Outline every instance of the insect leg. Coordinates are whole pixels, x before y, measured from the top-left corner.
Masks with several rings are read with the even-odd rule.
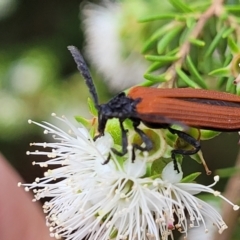
[[[142,140],[145,144],[145,147],[143,147],[137,144],[132,144],[133,148],[132,157],[132,161],[136,160],[135,159],[135,149],[137,149],[141,151],[149,151],[153,148],[153,144],[149,137],[140,129],[138,127],[140,123],[140,121],[132,120],[133,121],[133,125],[134,129],[139,136],[140,136]]]
[[[169,131],[173,134],[177,134],[177,136],[185,141],[194,147],[195,148],[191,150],[177,149],[172,150],[172,157],[174,164],[174,170],[177,170],[178,174],[180,172],[178,168],[176,158],[176,154],[187,155],[192,155],[196,153],[200,150],[201,146],[200,147],[200,142],[188,134],[182,131],[176,130],[177,129],[168,128]]]

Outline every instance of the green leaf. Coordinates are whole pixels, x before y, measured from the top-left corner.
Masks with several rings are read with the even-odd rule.
[[[199,85],[200,86],[205,89],[207,89],[207,86],[204,80],[199,73],[196,67],[195,67],[193,62],[190,56],[188,55],[186,59],[187,66],[190,73],[195,77],[197,82]]]
[[[165,74],[160,75],[156,76],[151,74],[144,74],[144,78],[150,81],[155,82],[166,82],[166,79]]]
[[[184,42],[188,41],[189,37],[190,36],[195,25],[193,25],[192,28],[185,27],[181,33],[181,35],[179,39],[179,43],[180,45],[184,44]]]
[[[240,95],[240,84],[237,84],[236,87],[236,93],[239,97]]]
[[[122,141],[122,137],[121,130],[119,124],[119,120],[116,118],[114,118],[107,121],[106,128],[105,130],[111,135],[113,139],[115,144],[121,145]]]
[[[234,53],[239,53],[240,52],[239,48],[237,44],[233,39],[233,38],[229,36],[228,39],[228,44],[233,54]]]
[[[149,73],[154,71],[160,69],[165,66],[168,65],[168,62],[161,62],[155,61],[157,62],[152,63],[148,68],[146,71],[146,73]],[[178,47],[169,52],[164,56],[175,57],[177,56],[175,56],[177,52],[178,54],[179,49]]]
[[[239,4],[237,5],[226,5],[224,6],[227,11],[231,13],[240,13],[240,5]]]
[[[196,25],[196,19],[194,17],[190,17],[190,16],[186,18],[186,23],[187,27],[191,29],[193,27]]]
[[[222,35],[222,38],[226,38],[236,29],[232,27],[230,28],[225,30]]]
[[[169,56],[165,55],[161,56],[157,55],[147,55],[144,57],[148,60],[152,61],[156,61],[160,62],[169,63],[175,61],[179,59],[179,56]]]
[[[176,15],[175,20],[179,22],[186,22],[187,18],[187,16],[185,15]]]
[[[91,127],[89,132],[91,137],[94,138],[96,132],[94,131],[97,130],[93,127]]]
[[[175,26],[172,23],[171,24],[165,25],[160,28],[155,32],[152,35],[145,43],[143,46],[142,51],[141,51],[143,54],[150,49],[155,42],[162,36],[168,32],[172,30],[171,29]]]
[[[220,89],[224,86],[227,81],[227,78],[225,77],[219,77],[218,79],[217,88]],[[223,66],[224,67],[228,66],[232,60],[232,54],[229,53],[229,54],[225,56],[225,60]]]
[[[192,12],[194,11],[188,6],[190,5],[185,4],[180,0],[169,0],[169,3],[177,10],[181,12],[187,13]]]
[[[205,46],[205,42],[201,40],[193,38],[189,38],[189,42],[193,44],[194,45],[198,46],[199,47],[204,47]]]
[[[90,113],[94,116],[98,116],[98,112],[96,108],[95,107],[93,100],[90,98],[88,98],[88,106]]]
[[[152,16],[145,17],[138,20],[138,22],[143,23],[141,22],[146,22],[158,20],[168,20],[175,19],[177,15],[174,13],[170,13],[166,14],[163,14]]]
[[[192,0],[191,4],[192,4],[191,6],[194,12],[197,12],[204,11],[202,12],[206,11],[207,7],[208,9],[211,3],[210,1],[205,1],[207,2],[203,1],[199,1],[201,2],[194,1],[194,3]]]
[[[220,135],[221,132],[214,131],[210,130],[205,130],[201,129],[200,132],[201,133],[200,138],[202,140],[208,140],[213,138],[219,135]]]
[[[179,47],[176,47],[176,48],[168,52],[167,55],[168,56],[176,55],[179,51]]]
[[[161,68],[167,64],[169,63],[163,62],[155,62],[151,64],[146,71],[146,74],[152,72]]]
[[[235,93],[236,89],[236,86],[234,84],[234,77],[229,77],[227,81],[226,87],[226,91],[230,93]]]
[[[221,28],[218,32],[214,39],[213,39],[211,43],[206,51],[204,58],[207,58],[212,55],[212,54],[216,48],[217,48],[218,44],[222,38],[223,33],[226,31],[227,27],[225,26]]]
[[[225,60],[223,66],[224,67],[228,66],[232,60],[233,57],[232,54],[229,53],[229,54],[225,56]]]
[[[179,25],[175,26],[175,28],[167,32],[159,41],[157,47],[158,54],[162,54],[166,49],[167,47],[174,38],[176,38],[176,37],[181,30],[183,29],[183,25]]]
[[[149,87],[154,85],[155,83],[151,81],[145,80],[147,81],[145,81],[141,83],[136,85],[137,86]],[[126,120],[125,121],[126,123]]]
[[[76,121],[82,124],[83,126],[88,127],[90,126],[89,120],[87,120],[87,119],[80,116],[75,116]]]
[[[189,87],[196,88],[200,88],[198,84],[197,84],[192,80],[178,67],[176,67],[176,71],[178,75]]]
[[[172,161],[172,159],[170,158],[166,159],[168,158],[161,158],[159,159],[158,159],[154,161],[153,162],[151,168],[151,174],[152,176],[156,175],[158,178],[159,176],[162,172],[164,168],[168,163]]]
[[[224,68],[219,68],[214,70],[209,73],[209,75],[216,76],[229,76],[230,72],[230,71],[229,67],[222,67]]]
[[[190,183],[195,181],[195,179],[201,175],[201,172],[195,172],[197,173],[193,173],[185,177],[181,180],[181,183]]]

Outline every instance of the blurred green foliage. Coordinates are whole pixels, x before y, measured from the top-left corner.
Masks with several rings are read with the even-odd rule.
[[[77,0],[67,1],[62,1],[50,0],[46,2],[26,0],[0,0],[0,7],[0,81],[0,150],[20,172],[26,179],[31,178],[37,173],[32,173],[32,177],[30,176],[32,171],[31,163],[34,159],[29,160],[25,153],[29,147],[29,142],[37,141],[41,139],[42,132],[36,127],[28,126],[27,119],[33,119],[37,121],[50,120],[52,111],[59,115],[65,114],[70,120],[74,120],[74,116],[79,114],[88,115],[87,102],[88,92],[85,85],[77,71],[74,63],[67,49],[67,45],[75,45],[81,47],[83,43],[83,36],[81,28],[79,12],[81,1]]]

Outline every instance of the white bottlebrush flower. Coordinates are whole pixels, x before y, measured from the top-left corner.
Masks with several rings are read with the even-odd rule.
[[[86,38],[86,50],[90,60],[99,72],[103,74],[104,78],[108,83],[108,86],[119,91],[140,83],[144,80],[143,75],[148,65],[140,52],[141,51],[140,46],[137,50],[132,47],[129,49],[126,48],[126,43],[121,37],[126,30],[123,28],[129,28],[130,22],[126,23],[124,20],[124,10],[121,5],[121,3],[114,3],[106,0],[102,6],[90,3],[86,4],[83,10],[83,20]],[[140,40],[137,38],[131,40],[131,46],[136,46],[137,46]],[[135,28],[137,23],[135,19]],[[135,6],[139,6],[137,2]],[[139,4],[143,4],[140,1]]]
[[[233,204],[227,199],[222,196],[219,191],[215,191],[211,188],[220,180],[218,176],[214,176],[214,183],[208,186],[200,185],[202,184],[180,182],[181,178],[181,174],[170,174],[173,168],[173,164],[171,161],[163,170],[162,175],[162,179],[159,178],[155,180],[155,186],[158,187],[165,197],[169,197],[173,196],[175,200],[181,206],[179,209],[177,205],[173,206],[177,221],[175,224],[175,228],[179,230],[182,233],[187,233],[190,228],[196,227],[200,227],[201,223],[204,227],[205,234],[208,232],[206,221],[210,222],[215,225],[218,229],[221,234],[227,227],[221,216],[216,209],[204,201],[194,196],[199,193],[209,193],[213,195],[221,198],[226,201],[233,206],[233,210],[239,210],[239,206]]]
[[[35,200],[47,197],[53,198],[44,204],[44,211],[47,215],[47,223],[53,236],[57,238],[63,237],[69,240],[78,240],[86,238],[92,240],[123,239],[136,239],[143,240],[158,239],[173,239],[173,230],[178,230],[185,233],[192,227],[204,223],[204,217],[209,219],[218,227],[220,232],[227,227],[221,217],[215,210],[206,203],[192,195],[201,192],[208,192],[224,198],[220,194],[216,194],[211,188],[192,183],[181,183],[182,171],[178,174],[174,170],[172,162],[166,165],[160,177],[151,176],[148,170],[150,166],[147,154],[142,157],[136,153],[136,160],[132,164],[131,155],[131,147],[129,147],[129,153],[123,161],[117,160],[111,150],[113,143],[111,136],[107,134],[94,142],[86,129],[82,127],[76,128],[66,118],[58,118],[70,128],[68,132],[46,122],[42,124],[30,121],[45,129],[44,133],[53,135],[55,142],[51,143],[35,143],[31,145],[45,147],[47,151],[27,152],[33,155],[46,155],[51,159],[45,162],[35,163],[43,167],[54,167],[46,172],[43,178],[37,178],[33,184],[23,184],[27,190],[32,189],[35,195]],[[108,164],[103,164],[110,152],[112,158]],[[187,222],[190,215],[190,226]]]

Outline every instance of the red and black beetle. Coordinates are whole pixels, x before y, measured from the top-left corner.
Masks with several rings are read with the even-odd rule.
[[[157,129],[162,128],[166,128],[172,133],[183,139],[188,143],[193,146],[193,150],[175,149],[172,150],[172,158],[174,162],[174,169],[178,171],[175,154],[188,155],[196,154],[200,149],[200,142],[185,132],[171,128],[172,123],[182,123],[188,126],[200,129],[206,129],[224,132],[236,131],[240,131],[240,97],[232,94],[209,90],[185,88],[178,88],[166,89],[143,87],[133,87],[127,95],[123,92],[120,93],[105,104],[99,104],[97,93],[85,61],[77,48],[73,46],[68,47],[77,65],[78,69],[83,76],[94,101],[95,106],[98,111],[98,130],[99,134],[96,138],[103,135],[108,120],[112,118],[118,118],[122,134],[122,152],[112,149],[115,154],[122,156],[127,153],[127,131],[122,124],[126,119],[130,119],[133,124],[133,128],[140,137],[145,145],[144,147],[133,143],[133,161],[134,159],[134,149],[138,149],[144,151],[149,151],[153,148],[153,143],[145,133],[138,127],[141,122],[148,127]]]

